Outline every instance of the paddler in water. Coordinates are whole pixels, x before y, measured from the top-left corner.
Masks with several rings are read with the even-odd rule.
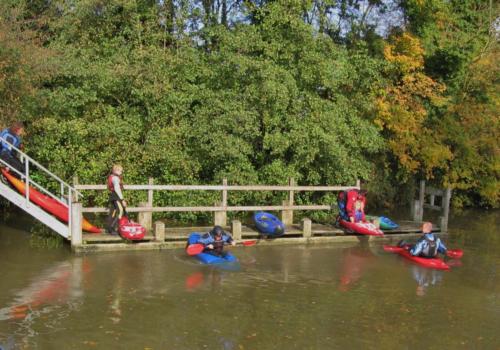
[[[200,237],[197,243],[203,244],[205,248],[203,252],[206,253],[221,257],[223,257],[227,254],[223,250],[225,244],[230,244],[234,246],[236,243],[230,235],[225,232],[221,226],[214,226],[214,228],[209,232]]]
[[[418,240],[416,244],[409,249],[410,255],[428,258],[432,258],[436,257],[439,252],[446,255],[447,251],[446,247],[439,238],[435,236],[432,232],[432,223],[428,222],[423,222],[422,228],[423,236]],[[407,246],[406,242],[402,241],[397,245],[402,246]]]
[[[123,182],[122,177],[123,171],[123,167],[118,164],[113,165],[111,174],[108,176],[107,183],[108,190],[110,191],[109,198],[109,203],[110,207],[109,214],[107,220],[107,225],[106,229],[109,234],[114,235],[118,235],[118,223],[121,218],[125,215],[125,209],[127,204],[124,199],[123,192]]]

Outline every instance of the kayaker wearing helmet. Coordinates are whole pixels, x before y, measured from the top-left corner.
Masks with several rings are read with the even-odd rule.
[[[22,122],[15,122],[12,126],[1,131],[0,136],[2,139],[0,143],[0,158],[10,166],[19,172],[23,174],[25,170],[23,164],[17,157],[18,152],[13,148],[13,146],[19,149],[23,148],[21,137],[24,133],[24,126]],[[19,177],[19,174],[14,172],[15,177]],[[0,165],[4,166],[5,164],[0,164]]]
[[[446,255],[447,251],[446,247],[439,238],[435,236],[432,232],[432,223],[428,222],[423,222],[422,229],[423,235],[417,242],[414,246],[409,249],[409,252],[414,256],[418,256],[428,258],[432,258],[436,257],[439,252]],[[403,240],[397,245],[402,246],[409,247]]]
[[[225,232],[221,226],[214,226],[214,228],[209,232],[200,237],[197,243],[204,244],[205,248],[203,252],[222,257],[226,255],[223,250],[225,244],[230,244],[234,246],[236,243],[230,235]]]
[[[110,209],[107,221],[107,232],[112,235],[118,235],[118,222],[125,214],[126,201],[124,199],[122,191],[123,189],[123,179],[122,181],[123,167],[120,165],[117,164],[113,165],[111,174],[108,176],[107,183],[108,190],[110,191],[109,200]]]

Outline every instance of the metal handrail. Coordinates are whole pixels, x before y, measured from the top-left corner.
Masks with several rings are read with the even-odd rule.
[[[82,194],[70,185],[56,175],[49,171],[49,170],[22,151],[3,138],[1,136],[0,138],[0,142],[4,142],[8,144],[18,152],[22,155],[22,157],[29,160],[29,162],[35,165],[49,175],[56,180],[61,184],[68,187],[69,188],[73,191],[79,196],[83,196]],[[16,173],[17,173],[24,176],[24,175],[16,171]],[[10,166],[8,167],[12,169],[12,167]]]
[[[25,173],[23,174],[0,158],[0,162],[19,175],[23,178],[26,185],[25,195],[26,199],[26,206],[28,207],[30,203],[29,197],[30,185],[31,183],[43,192],[56,200],[60,203],[68,207],[68,226],[71,231],[72,223],[71,213],[72,207],[72,199],[79,196],[83,197],[83,195],[77,190],[64,181],[56,175],[51,172],[41,164],[37,162],[22,151],[6,140],[0,136],[0,142],[5,142],[18,152],[24,160],[25,166]],[[68,187],[68,203],[64,203],[62,199],[58,198],[48,190],[29,178],[30,163],[34,165],[60,184],[61,194],[62,198],[65,194],[65,187]]]

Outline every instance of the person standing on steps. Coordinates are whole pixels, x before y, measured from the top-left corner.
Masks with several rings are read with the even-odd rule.
[[[111,174],[107,177],[107,187],[110,192],[109,197],[109,204],[110,208],[106,227],[107,233],[114,235],[118,235],[118,225],[119,221],[126,213],[125,209],[127,205],[123,195],[123,183],[122,176],[123,172],[123,168],[120,164],[115,164],[112,168]]]
[[[18,158],[18,151],[14,147],[18,149],[23,149],[22,139],[21,138],[24,134],[24,126],[22,122],[15,122],[12,126],[1,131],[0,135],[1,139],[0,146],[0,158],[11,167],[18,171],[18,172],[22,174],[24,173],[25,167],[23,163]],[[19,177],[19,174],[13,172],[16,177]],[[0,166],[6,166],[3,162]]]

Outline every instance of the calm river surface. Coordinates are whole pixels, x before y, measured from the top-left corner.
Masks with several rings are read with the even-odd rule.
[[[500,215],[499,211],[486,213],[470,212],[453,216],[449,235],[443,238],[449,247],[464,249],[464,256],[450,272],[428,270],[409,263],[398,256],[383,252],[380,241],[364,246],[359,244],[295,246],[260,246],[232,248],[241,263],[224,269],[200,265],[181,250],[168,250],[157,252],[124,252],[74,256],[65,246],[55,249],[31,247],[27,224],[22,230],[11,224],[0,224],[0,349],[339,349],[500,349],[500,286],[498,272],[500,257]]]

